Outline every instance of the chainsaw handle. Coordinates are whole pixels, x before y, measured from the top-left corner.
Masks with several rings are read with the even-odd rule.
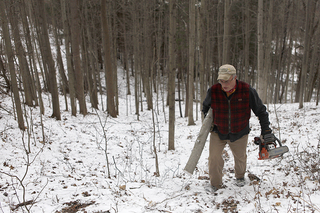
[[[254,142],[256,145],[260,145],[259,144],[261,141],[260,137],[254,137]]]
[[[261,145],[261,144],[263,141],[264,140],[259,137],[254,137],[254,143],[257,145]],[[282,144],[280,140],[274,135],[274,137],[275,141],[267,141],[267,144],[269,142],[273,142],[277,141],[280,147],[282,146]]]

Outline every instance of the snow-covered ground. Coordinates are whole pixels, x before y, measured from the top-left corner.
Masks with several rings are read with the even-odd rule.
[[[89,115],[73,117],[70,112],[63,111],[65,106],[63,102],[64,98],[60,97],[62,113],[60,121],[50,118],[51,112],[49,94],[44,95],[45,107],[46,111],[43,117],[43,131],[38,108],[26,108],[27,120],[26,125],[33,131],[21,133],[13,116],[12,101],[7,97],[1,97],[0,120],[0,172],[0,212],[28,212],[22,202],[31,200],[26,207],[32,212],[90,212],[94,213],[111,212],[131,213],[154,212],[314,212],[320,212],[319,171],[320,107],[313,103],[305,103],[303,109],[298,109],[298,104],[280,104],[268,106],[272,127],[276,136],[280,138],[284,145],[288,146],[290,151],[281,158],[263,161],[258,160],[258,146],[253,143],[253,138],[261,133],[258,119],[252,114],[251,122],[252,130],[249,136],[247,174],[258,177],[261,181],[251,180],[246,176],[247,184],[241,188],[234,185],[233,158],[228,145],[225,150],[224,184],[227,186],[213,195],[206,190],[209,186],[208,171],[208,142],[207,142],[195,172],[191,177],[183,171],[201,126],[201,120],[197,120],[195,126],[188,126],[187,118],[180,118],[178,101],[176,107],[175,150],[168,152],[168,107],[163,114],[161,102],[155,110],[155,125],[153,125],[152,112],[147,110],[145,104],[138,121],[135,114],[134,97],[125,95],[125,89],[119,91],[120,112],[117,118],[108,117],[106,112],[93,110],[87,103]],[[155,156],[153,149],[153,142],[156,145],[160,176],[156,177]],[[119,80],[119,88],[126,88],[121,76]],[[45,137],[44,143],[42,131]],[[26,154],[30,148],[30,154]]]

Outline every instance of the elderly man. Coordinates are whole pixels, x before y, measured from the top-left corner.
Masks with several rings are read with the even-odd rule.
[[[234,156],[234,167],[236,182],[235,184],[240,187],[245,185],[245,177],[247,159],[247,155],[246,151],[248,139],[248,135],[250,131],[249,122],[252,110],[259,119],[261,128],[261,132],[262,138],[267,135],[270,137],[274,136],[269,126],[269,120],[265,105],[263,104],[256,91],[247,83],[237,80],[236,70],[234,66],[226,64],[219,67],[218,78],[219,83],[214,85],[208,89],[206,97],[203,103],[203,107],[202,112],[206,115],[209,109],[213,111],[213,120],[210,138],[209,155],[209,170],[210,182],[213,190],[215,191],[222,187],[223,183],[222,181],[224,161],[222,157],[222,153],[226,144],[228,144]]]

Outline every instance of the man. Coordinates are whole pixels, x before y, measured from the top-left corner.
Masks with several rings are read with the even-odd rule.
[[[246,170],[247,156],[246,151],[248,139],[248,135],[250,131],[249,122],[252,110],[259,119],[261,128],[261,137],[274,137],[270,128],[269,127],[269,120],[265,105],[263,104],[256,91],[247,83],[237,80],[236,70],[234,66],[226,64],[219,67],[218,78],[219,83],[214,85],[208,89],[206,97],[203,103],[203,108],[202,110],[205,116],[210,108],[213,113],[213,122],[210,139],[209,154],[209,173],[212,189],[215,191],[222,187],[222,181],[224,161],[222,157],[222,153],[226,144],[228,144],[234,156],[234,168],[236,180],[236,185],[241,187],[245,185],[245,181],[244,177]]]

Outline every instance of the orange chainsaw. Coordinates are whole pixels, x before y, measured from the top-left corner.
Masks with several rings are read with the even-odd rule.
[[[259,137],[255,137],[254,139],[254,143],[257,145],[259,145],[259,156],[258,160],[262,160],[271,159],[283,156],[283,154],[289,151],[288,147],[287,146],[283,146],[278,138],[274,136],[271,140],[269,139],[261,140],[261,138]]]

